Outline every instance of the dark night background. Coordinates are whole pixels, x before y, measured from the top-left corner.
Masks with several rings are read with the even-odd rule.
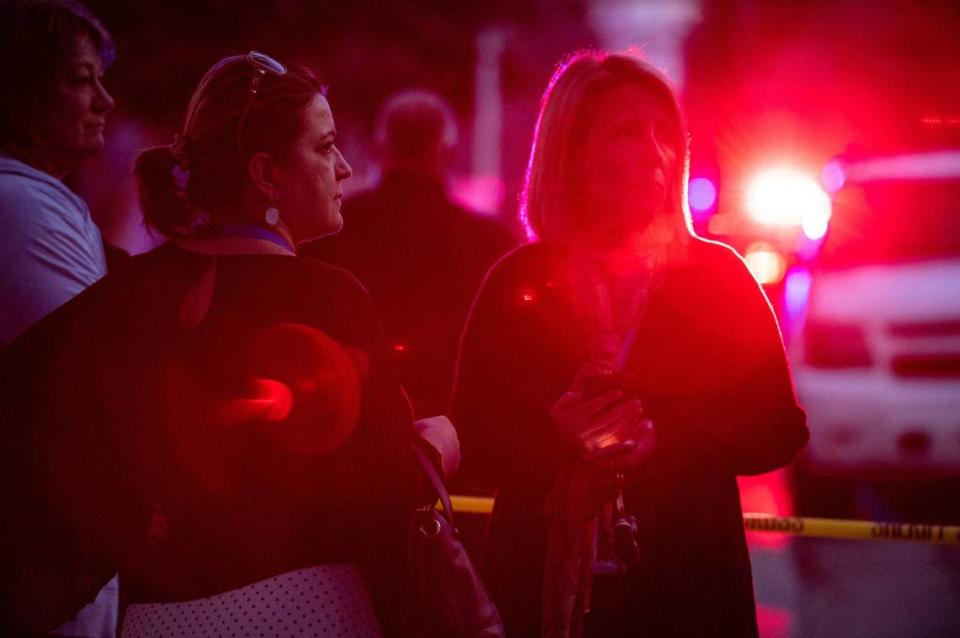
[[[957,129],[928,131],[918,123],[923,116],[960,112],[960,4],[946,0],[919,3],[885,0],[812,0],[804,2],[758,2],[746,0],[705,0],[701,2],[588,2],[580,0],[497,0],[479,3],[278,0],[271,2],[246,3],[217,0],[176,0],[121,3],[94,0],[88,3],[115,36],[119,55],[106,80],[118,103],[107,142],[115,151],[84,171],[97,179],[77,179],[110,238],[115,218],[129,216],[129,198],[101,192],[126,179],[133,150],[144,145],[167,143],[181,123],[188,98],[204,70],[224,55],[256,49],[313,67],[328,85],[344,151],[356,171],[348,190],[364,186],[373,160],[368,138],[378,106],[392,91],[415,86],[434,89],[450,99],[461,123],[461,150],[455,172],[466,177],[477,168],[470,163],[476,113],[475,76],[478,34],[493,30],[504,37],[499,56],[501,118],[499,171],[504,193],[496,212],[512,218],[541,91],[559,58],[577,48],[609,46],[610,40],[590,18],[591,6],[692,8],[696,17],[677,34],[682,60],[681,82],[692,138],[692,176],[707,175],[720,183],[720,208],[728,207],[742,174],[768,158],[788,157],[815,170],[832,155],[851,148],[925,144],[929,138],[957,137]],[[648,35],[642,33],[626,42],[643,47]]]
[[[203,73],[222,56],[256,50],[313,67],[327,85],[339,133],[338,144],[355,171],[344,187],[348,194],[370,185],[376,176],[371,130],[378,107],[394,91],[415,86],[433,89],[450,99],[460,123],[461,139],[453,189],[504,224],[512,224],[540,96],[559,59],[583,47],[614,48],[636,45],[649,52],[654,64],[665,49],[675,57],[669,76],[679,86],[691,133],[691,177],[707,177],[717,186],[718,197],[708,210],[693,213],[697,231],[708,235],[712,218],[743,216],[744,185],[761,169],[785,163],[816,179],[825,163],[838,154],[898,153],[928,148],[960,148],[960,3],[955,0],[513,0],[466,3],[419,0],[330,2],[290,0],[245,3],[220,0],[148,0],[128,3],[91,0],[87,3],[114,35],[119,56],[105,79],[118,104],[107,125],[107,153],[85,164],[69,181],[87,199],[107,241],[138,253],[158,242],[143,231],[130,175],[134,155],[143,147],[170,143],[183,121],[187,100]],[[957,548],[825,540],[805,543],[756,534],[750,538],[762,636],[957,636],[960,553]],[[744,511],[790,512],[784,472],[741,480]],[[743,252],[748,240],[721,236]],[[910,492],[910,499],[920,503],[929,495]],[[930,499],[934,519],[944,508]],[[350,223],[349,200],[344,205],[345,225]]]

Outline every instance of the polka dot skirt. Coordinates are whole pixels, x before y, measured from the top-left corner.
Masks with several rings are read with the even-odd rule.
[[[215,596],[178,603],[130,605],[126,610],[120,638],[253,637],[308,637],[381,638],[382,634],[370,602],[369,595],[358,568],[350,565],[322,565],[287,573]]]

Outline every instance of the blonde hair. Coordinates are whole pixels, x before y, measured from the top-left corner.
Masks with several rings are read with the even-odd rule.
[[[558,65],[543,95],[533,139],[519,211],[520,221],[531,240],[538,239],[568,241],[570,237],[571,206],[575,205],[571,190],[572,161],[578,145],[578,134],[585,129],[586,105],[600,92],[625,83],[635,83],[661,97],[676,121],[678,155],[677,172],[671,181],[663,218],[654,224],[668,229],[669,242],[685,246],[692,233],[687,197],[688,166],[689,162],[687,133],[676,96],[666,79],[653,67],[631,54],[614,54],[596,51],[581,51],[573,54]]]

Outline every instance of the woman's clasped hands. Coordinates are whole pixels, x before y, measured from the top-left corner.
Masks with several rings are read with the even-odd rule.
[[[560,396],[551,409],[552,420],[564,435],[578,443],[584,461],[602,464],[612,469],[621,470],[633,467],[650,456],[655,446],[656,438],[654,423],[645,416],[643,405],[634,395],[632,380],[628,374],[614,372],[604,367],[589,363],[581,367],[570,390]]]

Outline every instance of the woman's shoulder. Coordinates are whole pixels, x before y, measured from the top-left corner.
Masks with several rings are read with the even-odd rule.
[[[281,295],[301,307],[325,316],[332,314],[341,317],[367,317],[378,316],[369,292],[353,273],[343,268],[335,266],[312,257],[300,256],[294,258],[282,257],[272,257],[271,262],[275,270],[266,275],[260,281],[280,281],[285,292]]]
[[[6,159],[6,163],[0,163],[0,200],[6,213],[3,217],[5,226],[14,227],[21,225],[32,227],[59,226],[65,224],[72,226],[84,221],[90,216],[82,199],[61,182],[25,165],[21,168],[12,160]]]
[[[683,298],[695,297],[699,305],[710,308],[715,318],[726,313],[742,317],[752,312],[769,312],[769,304],[766,294],[749,269],[745,261],[732,247],[717,241],[697,238],[692,242],[687,267],[683,269],[685,273],[678,281],[682,283],[674,288]]]
[[[711,286],[757,287],[756,282],[753,278],[745,261],[734,248],[722,242],[693,236],[685,269],[699,280],[709,282]]]
[[[325,299],[354,300],[367,297],[366,291],[353,275],[347,271],[310,257],[295,257],[283,255],[245,255],[219,255],[215,258],[231,273],[230,277],[254,288],[288,291],[306,299],[321,297]],[[211,256],[182,247],[175,241],[169,241],[148,252],[133,256],[103,279],[105,284],[122,285],[126,281],[146,281],[154,277],[166,279],[177,273],[194,272],[210,260]]]
[[[497,260],[489,271],[488,278],[494,276],[507,279],[522,278],[536,278],[540,276],[550,276],[564,259],[567,254],[566,248],[559,244],[540,241],[535,241],[517,246]]]
[[[729,245],[719,241],[704,238],[697,236],[692,236],[690,244],[690,254],[691,260],[695,263],[701,264],[705,262],[729,267],[734,266],[738,263],[742,265],[744,264],[743,260],[735,250]]]
[[[340,286],[362,294],[367,295],[366,289],[353,273],[344,268],[330,264],[318,258],[309,256],[299,256],[294,259],[288,260],[288,266],[300,275],[313,281],[324,281],[336,286]]]

